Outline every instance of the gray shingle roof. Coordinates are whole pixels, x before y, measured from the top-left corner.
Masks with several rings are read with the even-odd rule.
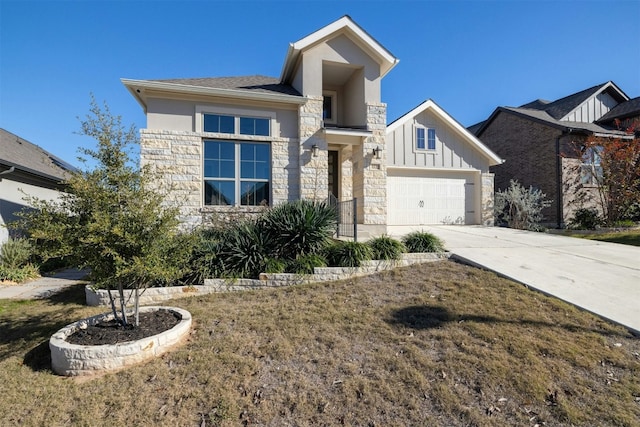
[[[603,83],[557,100],[545,105],[543,108],[549,115],[558,120],[565,116],[598,91],[608,83]]]
[[[640,116],[640,96],[621,103],[616,106],[598,120],[597,123],[609,122],[615,119],[620,119],[628,117],[636,116]]]
[[[14,166],[18,169],[49,179],[57,181],[61,181],[67,176],[67,172],[75,169],[72,166],[34,144],[14,134],[3,129],[0,129],[0,163],[8,167]]]
[[[286,84],[282,84],[278,78],[256,75],[251,76],[227,77],[201,78],[149,80],[157,82],[168,83],[199,87],[236,90],[243,90],[255,92],[285,94],[285,95],[300,96],[302,95],[291,86]]]
[[[625,135],[625,132],[610,129],[593,123],[583,122],[560,121],[551,116],[546,110],[538,110],[526,108],[500,107],[504,111],[510,111],[523,116],[527,116],[541,122],[543,122],[558,128],[570,128],[576,130],[583,130],[592,133],[598,133],[618,135]]]

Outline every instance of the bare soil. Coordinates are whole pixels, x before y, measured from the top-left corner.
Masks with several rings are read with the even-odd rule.
[[[135,326],[133,316],[129,316],[127,325],[123,326],[114,319],[107,321],[99,322],[94,325],[90,325],[85,329],[79,329],[67,338],[67,342],[80,345],[111,345],[124,342],[133,341],[153,336],[168,330],[175,326],[181,319],[180,314],[167,310],[157,310],[159,311],[139,313],[139,325]]]

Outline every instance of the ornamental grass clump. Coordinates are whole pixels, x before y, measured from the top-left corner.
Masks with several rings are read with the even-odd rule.
[[[315,267],[327,267],[327,262],[325,258],[318,254],[307,254],[299,257],[294,260],[289,261],[287,264],[286,271],[288,273],[301,274],[314,274],[315,270],[314,271]]]
[[[408,252],[413,253],[444,252],[444,243],[437,237],[430,233],[422,231],[414,231],[403,238],[402,240]]]
[[[346,241],[338,241],[326,248],[325,253],[329,266],[342,267],[360,267],[364,261],[372,260],[372,250],[370,246],[365,243]]]
[[[406,251],[405,245],[401,242],[386,235],[382,235],[367,242],[372,251],[371,258],[377,260],[399,260],[404,252]]]

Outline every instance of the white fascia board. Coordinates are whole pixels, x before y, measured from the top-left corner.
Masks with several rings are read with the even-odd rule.
[[[427,110],[433,111],[438,117],[444,121],[462,137],[468,141],[473,146],[493,162],[492,165],[502,164],[505,161],[499,157],[449,114],[435,103],[432,99],[428,99],[405,115],[395,121],[387,127],[387,135],[406,123],[406,121]]]
[[[324,128],[325,134],[330,135],[358,136],[359,137],[370,137],[373,133],[372,131],[358,130],[335,128]]]
[[[139,80],[121,79],[122,82],[139,101],[145,108],[143,97],[138,93],[136,88],[140,88],[147,89],[178,93],[216,96],[239,99],[256,100],[302,105],[307,101],[306,97],[281,94],[272,94],[261,92],[250,92],[239,90],[231,89],[213,88],[172,83],[148,81],[146,80]]]

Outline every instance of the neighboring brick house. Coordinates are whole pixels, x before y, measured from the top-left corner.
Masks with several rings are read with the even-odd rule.
[[[488,216],[480,212],[483,195],[481,182],[493,181],[488,168],[500,160],[448,115],[426,113],[416,119],[423,122],[415,134],[413,124],[409,125],[410,132],[394,135],[395,147],[414,157],[408,163],[389,154],[389,130],[386,124],[386,104],[381,102],[382,78],[397,65],[398,59],[347,16],[336,21],[290,45],[279,78],[259,76],[162,80],[121,80],[142,107],[147,115],[147,128],[141,130],[141,163],[154,166],[182,204],[182,220],[197,225],[209,215],[257,211],[262,206],[300,199],[325,200],[332,196],[341,201],[358,199],[357,221],[360,229],[372,235],[385,232],[389,218],[396,218],[397,225],[422,225],[429,221],[479,223]],[[422,200],[420,210],[439,210],[438,215],[415,215],[408,220],[401,202],[395,203],[387,196],[395,184],[386,178],[393,167],[394,176],[414,177],[412,184],[437,189],[433,199]],[[447,211],[447,191],[454,187],[456,192],[462,191],[462,209],[457,205]],[[427,175],[431,169],[445,173]],[[441,160],[437,162],[424,162],[425,158]],[[486,213],[491,214],[490,206],[485,203]]]
[[[0,129],[0,247],[9,237],[13,237],[5,225],[10,222],[18,219],[15,214],[28,206],[24,198],[30,196],[46,200],[57,199],[63,187],[62,182],[74,168],[62,160],[44,150],[38,146],[4,129]]]
[[[469,128],[481,141],[505,160],[504,164],[494,166],[490,169],[495,175],[495,190],[505,190],[512,179],[517,180],[526,187],[532,186],[543,191],[552,202],[551,206],[544,211],[545,223],[562,228],[572,217],[577,208],[594,206],[597,193],[593,171],[598,172],[598,159],[576,150],[584,139],[592,135],[615,138],[631,138],[628,134],[618,128],[615,121],[640,116],[638,97],[630,101],[626,94],[610,81],[554,101],[536,100],[519,107],[498,107],[487,120]]]

